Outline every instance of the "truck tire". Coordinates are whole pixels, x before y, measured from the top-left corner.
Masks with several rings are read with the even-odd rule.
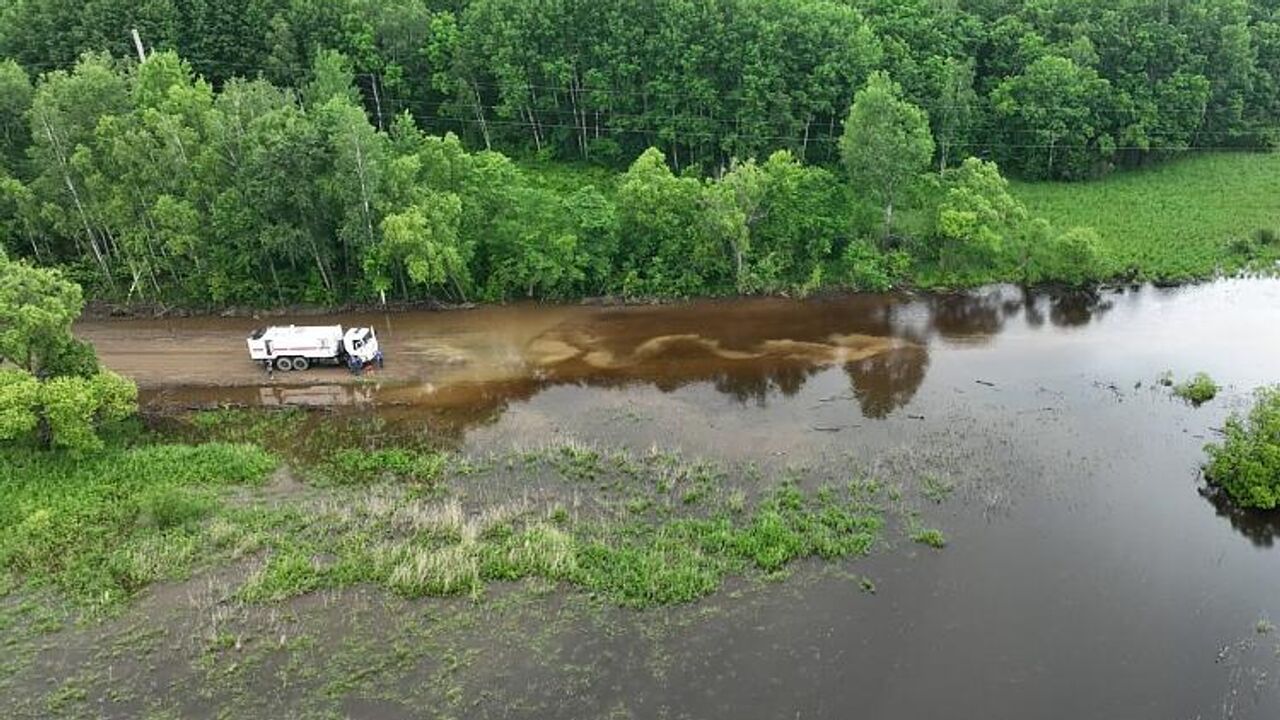
[[[293,360],[288,357],[280,357],[275,360],[275,365],[276,369],[285,372],[293,370],[294,368]]]
[[[298,357],[293,359],[293,369],[297,371],[304,371],[308,369],[310,364],[308,358],[304,357]]]

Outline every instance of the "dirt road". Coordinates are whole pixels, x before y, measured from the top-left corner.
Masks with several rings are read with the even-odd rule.
[[[606,308],[574,306],[521,305],[446,312],[419,312],[272,318],[269,323],[368,325],[376,328],[387,359],[385,368],[357,377],[339,367],[318,367],[300,373],[268,373],[248,358],[245,337],[267,321],[243,318],[106,319],[77,324],[76,334],[95,345],[105,365],[136,380],[146,397],[214,401],[331,404],[368,401],[454,405],[474,401],[476,393],[520,394],[548,383],[649,381],[666,386],[725,376],[758,376],[851,362],[915,345],[892,330],[888,311],[898,302],[893,296],[864,296],[814,303],[769,299],[646,307]],[[267,388],[269,392],[243,392],[248,388]]]

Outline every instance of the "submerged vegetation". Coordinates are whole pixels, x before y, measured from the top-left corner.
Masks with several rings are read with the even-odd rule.
[[[1207,373],[1199,372],[1189,379],[1181,383],[1174,385],[1173,390],[1174,394],[1196,406],[1198,406],[1211,400],[1216,396],[1220,388]]]
[[[1198,372],[1189,378],[1181,382],[1176,382],[1173,371],[1165,371],[1158,376],[1155,383],[1161,387],[1169,389],[1174,396],[1180,398],[1197,407],[1211,400],[1216,397],[1221,388],[1208,373]]]
[[[923,544],[936,549],[944,548],[947,543],[945,535],[939,530],[931,528],[923,528],[915,531],[910,534],[910,539],[915,542]]]
[[[103,450],[87,455],[17,446],[1,448],[0,490],[8,500],[0,512],[0,592],[48,590],[89,612],[115,608],[151,583],[238,562],[244,569],[236,596],[244,602],[268,602],[324,589],[372,583],[404,596],[481,595],[492,582],[538,579],[580,589],[611,604],[640,607],[690,602],[717,590],[728,576],[773,576],[802,558],[842,559],[865,555],[883,542],[886,521],[904,511],[900,495],[873,481],[842,481],[835,475],[792,470],[777,477],[658,452],[639,454],[567,443],[529,451],[471,457],[441,452],[429,438],[379,433],[364,420],[331,421],[303,432],[304,412],[213,411],[165,421],[150,432],[125,424]],[[911,538],[940,548],[945,542],[937,530],[912,533]],[[933,479],[929,496],[941,500],[939,480]],[[914,510],[902,522],[916,523]]]
[[[1211,484],[1225,491],[1232,501],[1243,507],[1273,510],[1280,505],[1280,385],[1261,389],[1257,392],[1254,405],[1245,417],[1234,413],[1225,423],[1223,441],[1206,446],[1209,458],[1204,474]]]

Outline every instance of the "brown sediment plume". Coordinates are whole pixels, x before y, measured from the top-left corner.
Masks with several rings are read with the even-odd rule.
[[[570,341],[539,339],[538,343],[559,348],[559,359],[552,361],[544,353],[538,364],[546,366],[581,356],[584,362],[594,368],[615,370],[639,366],[649,362],[678,359],[723,360],[732,363],[747,363],[765,360],[787,360],[822,365],[835,364],[857,360],[911,345],[901,338],[855,334],[831,334],[825,342],[775,338],[761,340],[748,349],[728,349],[718,340],[694,334],[659,335],[645,340],[629,351],[622,351],[588,345],[575,347]]]

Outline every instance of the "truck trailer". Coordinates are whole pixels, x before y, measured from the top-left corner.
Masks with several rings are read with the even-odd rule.
[[[259,328],[246,339],[251,359],[262,363],[264,367],[284,371],[305,370],[315,364],[345,365],[355,372],[372,363],[381,366],[383,361],[376,334],[371,327],[350,328],[344,329],[341,325],[323,326],[302,326],[291,325]]]

